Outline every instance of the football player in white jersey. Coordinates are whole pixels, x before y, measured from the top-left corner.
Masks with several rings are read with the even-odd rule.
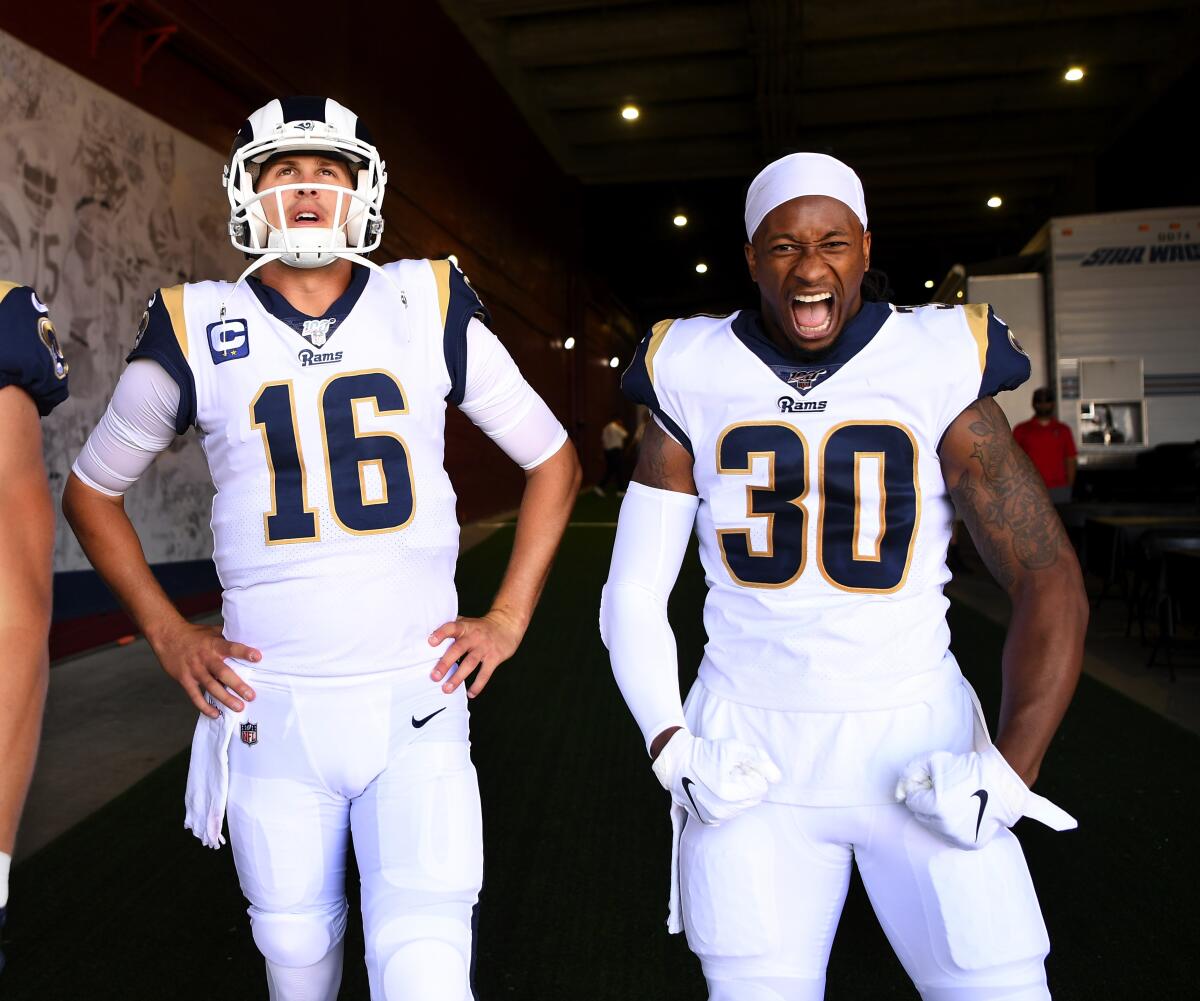
[[[346,920],[345,863],[351,836],[360,872],[371,998],[464,1001],[470,997],[471,915],[481,883],[482,846],[477,783],[469,755],[467,697],[477,695],[522,639],[579,487],[579,465],[565,432],[486,325],[488,313],[460,271],[447,261],[405,260],[377,267],[364,256],[379,245],[385,168],[363,124],[338,102],[320,97],[272,100],[251,116],[237,136],[226,175],[234,245],[255,260],[238,283],[204,282],[155,291],[109,408],[78,457],[65,494],[65,510],[90,559],[129,611],[161,662],[202,713],[193,742],[184,821],[207,845],[218,847],[226,810],[234,855],[273,1000],[318,1001],[337,997]],[[122,504],[123,492],[188,426],[196,427],[217,491],[213,506],[214,557],[223,587],[223,628],[187,623],[155,581]],[[490,610],[481,619],[459,617],[453,578],[458,549],[455,495],[443,465],[446,402],[455,404],[527,472],[511,562]]]
[[[1031,1001],[1048,997],[1044,968],[1048,939],[1021,849],[1009,828],[1024,814],[1065,830],[1074,820],[1030,789],[1077,682],[1087,612],[1079,568],[1039,478],[1013,439],[993,395],[1027,379],[1030,365],[1001,320],[985,305],[897,307],[862,296],[872,246],[861,182],[849,167],[822,154],[797,153],[768,165],[750,186],[746,205],[747,263],[760,294],[761,310],[667,321],[653,327],[624,377],[625,392],[654,413],[621,515],[600,621],[618,684],[643,734],[658,778],[671,794],[675,838],[670,929],[684,930],[707,978],[711,1001],[815,1001],[823,996],[830,948],[855,861],[884,931],[925,1001]],[[1011,597],[1014,609],[1003,654],[1003,698],[995,743],[948,647],[945,556],[955,510],[964,519],[984,560]],[[666,602],[694,527],[709,589],[703,616],[708,640],[696,683],[682,706]]]
[[[47,636],[50,622],[54,515],[43,459],[39,417],[47,414],[68,396],[68,367],[60,349],[48,311],[31,288],[0,279],[0,509],[5,513],[0,522],[0,646],[6,653],[0,676],[0,930],[4,926],[9,890],[9,871],[19,820],[34,765],[40,733],[48,671]],[[0,949],[0,971],[5,963]]]

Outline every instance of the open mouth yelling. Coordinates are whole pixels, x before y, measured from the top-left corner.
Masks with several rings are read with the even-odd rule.
[[[809,294],[794,294],[791,299],[791,311],[796,332],[803,340],[819,339],[827,335],[832,330],[834,301],[832,292],[825,291]]]
[[[321,218],[318,212],[306,209],[295,212],[289,221],[290,225],[302,226],[320,224]]]

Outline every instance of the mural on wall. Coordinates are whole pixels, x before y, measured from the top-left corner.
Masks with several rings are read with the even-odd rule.
[[[61,493],[71,464],[109,399],[152,290],[184,281],[235,277],[241,267],[227,237],[228,204],[220,183],[222,156],[0,31],[0,278],[33,286],[48,305],[70,367],[71,399],[43,421],[46,463],[55,496]],[[211,556],[210,518],[212,489],[203,455],[191,431],[172,446],[130,492],[125,501],[151,563],[196,559]],[[55,571],[82,569],[89,566],[72,534],[60,518],[56,537]]]

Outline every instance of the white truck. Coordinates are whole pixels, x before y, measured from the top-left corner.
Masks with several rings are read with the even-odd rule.
[[[1127,211],[1050,219],[1006,269],[1003,262],[953,268],[936,295],[943,302],[990,302],[1031,357],[1033,372],[1027,385],[998,399],[1013,425],[1032,416],[1031,395],[1036,387],[1049,384],[1057,390],[1058,416],[1074,430],[1081,466],[1128,465],[1141,451],[1169,442],[1194,442],[1200,439],[1200,207]]]

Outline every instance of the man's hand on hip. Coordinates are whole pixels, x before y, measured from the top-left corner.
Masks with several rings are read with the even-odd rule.
[[[148,638],[165,672],[179,683],[198,710],[209,718],[218,718],[220,711],[205,698],[205,693],[237,713],[245,707],[241,700],[251,701],[255,697],[252,688],[226,663],[226,658],[234,658],[255,663],[261,660],[261,652],[244,644],[230,641],[223,637],[221,626],[196,624],[181,620]]]

